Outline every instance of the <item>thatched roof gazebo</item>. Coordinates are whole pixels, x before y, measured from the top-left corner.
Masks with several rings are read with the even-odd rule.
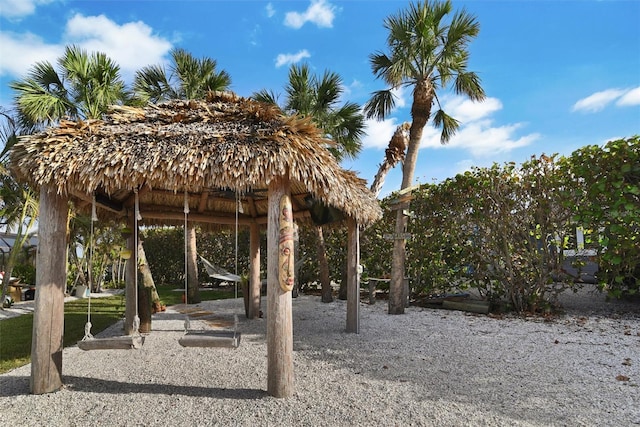
[[[267,286],[268,392],[275,396],[290,396],[293,392],[292,367],[291,282],[293,257],[288,255],[293,220],[308,220],[318,205],[334,208],[343,213],[349,229],[347,331],[358,332],[358,226],[372,223],[381,216],[380,206],[364,181],[351,172],[342,169],[325,147],[330,143],[308,119],[284,116],[276,107],[226,93],[211,93],[206,100],[173,101],[141,108],[114,106],[103,120],[64,122],[41,133],[21,137],[11,152],[12,168],[18,178],[40,189],[39,247],[38,251],[31,384],[32,393],[45,393],[59,389],[62,384],[62,337],[66,275],[66,246],[68,201],[73,202],[77,209],[89,213],[95,205],[98,217],[136,224],[134,205],[138,205],[143,225],[182,224],[186,211],[190,221],[206,224],[233,225],[237,222],[251,229],[250,301],[256,314],[260,296],[259,253],[259,226],[267,225]],[[137,264],[136,256],[132,256],[128,268],[128,289]],[[127,321],[130,325],[131,303],[127,300]],[[129,247],[136,248],[138,243],[130,240]],[[242,205],[242,215],[237,212],[238,202]]]

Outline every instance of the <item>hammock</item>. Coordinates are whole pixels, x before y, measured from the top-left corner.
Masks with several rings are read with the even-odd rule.
[[[215,265],[200,255],[199,256],[209,276],[223,281],[232,282],[238,282],[241,280],[240,276],[227,271],[222,268]]]

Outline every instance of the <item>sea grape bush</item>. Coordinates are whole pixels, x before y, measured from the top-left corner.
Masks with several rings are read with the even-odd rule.
[[[506,303],[509,308],[518,311],[542,311],[553,305],[559,293],[575,286],[574,278],[565,271],[564,249],[575,249],[574,235],[576,226],[583,227],[598,239],[590,244],[597,249],[596,262],[600,264],[599,284],[613,296],[637,292],[640,273],[640,160],[638,137],[608,142],[604,147],[587,146],[566,157],[556,155],[533,157],[518,167],[513,163],[473,169],[437,184],[424,184],[415,193],[409,209],[412,215],[408,230],[412,236],[407,245],[407,275],[411,280],[413,296],[440,294],[473,288],[492,301]],[[387,208],[384,218],[362,233],[362,258],[371,277],[390,275],[391,242],[385,240],[383,235],[393,233],[393,215]],[[579,260],[573,266],[580,269]]]
[[[542,156],[530,160],[518,168],[512,163],[484,168],[475,168],[437,185],[429,185],[420,192],[412,203],[415,219],[411,222],[410,229],[415,238],[409,241],[411,268],[416,274],[418,290],[439,293],[472,286],[493,302],[504,301],[516,311],[538,311],[547,307],[565,287],[572,285],[572,278],[562,271],[563,253],[562,246],[570,229],[570,214],[562,207],[562,193],[558,190],[555,157]],[[420,258],[421,264],[413,263]]]
[[[415,191],[407,211],[409,216],[406,272],[414,297],[453,292],[473,288],[486,298],[516,311],[544,311],[551,307],[559,293],[576,286],[574,279],[562,268],[566,263],[563,250],[576,248],[573,239],[576,227],[583,227],[593,240],[589,245],[597,250],[596,260],[600,267],[598,278],[601,288],[613,296],[639,292],[640,280],[640,141],[638,136],[607,143],[603,146],[585,146],[566,157],[540,155],[518,166],[513,163],[473,169],[437,184],[425,184]],[[396,197],[392,195],[381,201],[384,212],[383,219],[361,231],[361,263],[364,268],[363,277],[390,277],[393,242],[387,237],[394,232],[395,214],[388,203]],[[182,228],[145,230],[145,246],[153,274],[162,282],[181,282],[184,261]],[[234,233],[228,230],[198,234],[198,251],[216,264],[227,267],[233,266]],[[300,224],[298,257],[305,260],[298,276],[301,287],[318,280],[315,236],[310,225]],[[324,229],[332,280],[338,282],[344,279],[346,252],[345,232],[341,226],[331,226]],[[248,264],[248,231],[241,228],[239,238],[239,263],[241,272],[245,274]],[[263,232],[261,239],[263,271],[266,266],[266,239]],[[200,271],[200,281],[207,281],[206,273]]]
[[[570,178],[565,190],[579,202],[574,204],[569,203],[566,207],[572,212],[575,222],[590,230],[597,239],[599,269],[598,284],[612,296],[618,297],[624,294],[636,294],[640,289],[640,137],[634,137],[611,141],[603,146],[589,145],[573,152],[564,166],[565,175]]]

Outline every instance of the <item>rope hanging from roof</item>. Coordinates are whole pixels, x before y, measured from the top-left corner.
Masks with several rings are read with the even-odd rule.
[[[100,338],[95,338],[91,333],[91,293],[89,293],[87,315],[87,322],[85,325],[85,334],[81,341],[78,343],[78,347],[83,350],[120,349],[139,349],[144,344],[144,339],[139,332],[140,324],[140,320],[138,310],[138,293],[137,264],[134,269],[134,282],[135,290],[134,294],[135,302],[135,315],[132,324],[133,334],[127,336]],[[92,210],[90,232],[89,272],[90,286],[92,282],[91,275],[92,262],[94,246],[94,222],[98,221],[96,209],[96,199],[94,194],[92,200]],[[135,188],[134,237],[134,244],[137,255],[138,238],[138,221],[142,220],[139,208],[139,201],[138,190]],[[137,261],[137,256],[132,259]]]
[[[185,333],[179,340],[179,344],[184,347],[218,347],[237,348],[240,342],[241,334],[237,332],[238,318],[237,314],[234,314],[234,329],[231,331],[190,331],[190,322],[189,315],[186,314],[184,323]],[[184,273],[185,281],[184,298],[185,308],[188,304],[188,216],[190,211],[189,206],[189,199],[188,192],[184,191],[184,250],[185,254]],[[236,195],[236,237],[235,252],[236,262],[235,269],[237,274],[238,240],[238,206],[241,206],[239,200]],[[238,282],[235,280],[235,297],[238,298]]]

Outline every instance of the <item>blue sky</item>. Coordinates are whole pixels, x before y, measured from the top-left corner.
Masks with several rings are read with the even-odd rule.
[[[470,46],[470,69],[479,73],[488,98],[483,103],[473,103],[446,93],[440,94],[445,111],[462,122],[462,128],[447,146],[440,145],[438,130],[426,128],[415,174],[415,182],[438,182],[474,166],[487,166],[508,161],[523,162],[533,155],[558,153],[567,154],[583,145],[602,144],[611,139],[640,134],[640,1],[454,0],[454,9],[464,8],[478,18],[482,31]],[[144,66],[166,62],[173,47],[182,47],[197,57],[208,56],[232,76],[232,90],[245,97],[263,88],[282,94],[290,64],[306,62],[318,75],[329,69],[344,78],[345,100],[364,105],[373,91],[386,88],[371,72],[369,54],[387,49],[383,19],[407,7],[409,1],[355,0],[270,1],[166,0],[0,0],[0,106],[10,107],[13,95],[7,85],[10,81],[22,77],[36,61],[47,60],[54,64],[66,45],[76,44],[90,51],[103,51],[120,64],[125,81],[130,82],[136,70]],[[398,92],[397,107],[385,122],[368,121],[363,151],[358,159],[342,163],[371,182],[384,155],[384,150],[396,126],[410,119],[410,91]],[[400,188],[401,171],[398,166],[387,179],[382,195]]]

